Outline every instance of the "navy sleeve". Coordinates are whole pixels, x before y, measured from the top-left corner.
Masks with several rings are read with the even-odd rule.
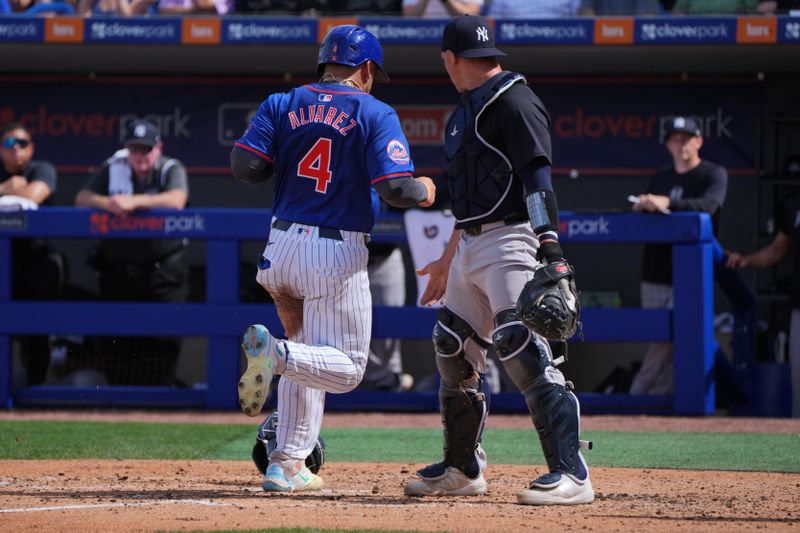
[[[496,103],[498,109],[495,126],[501,133],[501,140],[504,154],[510,158],[513,169],[517,172],[529,165],[535,159],[545,159],[547,164],[552,164],[550,128],[550,120],[542,102],[530,89],[527,85],[518,83],[507,91]]]

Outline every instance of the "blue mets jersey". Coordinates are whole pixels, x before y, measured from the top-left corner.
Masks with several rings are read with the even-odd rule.
[[[272,94],[263,102],[237,146],[256,154],[272,163],[276,180],[273,215],[292,222],[368,233],[374,226],[380,200],[372,185],[384,180],[411,176],[414,169],[406,140],[396,113],[391,107],[360,90],[341,84],[311,84],[296,88],[287,93]]]

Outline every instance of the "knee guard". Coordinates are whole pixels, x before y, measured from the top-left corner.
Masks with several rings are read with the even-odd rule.
[[[436,353],[444,357],[452,357],[464,352],[467,342],[471,341],[476,343],[484,349],[488,348],[489,344],[478,336],[470,325],[465,320],[451,312],[448,308],[442,307],[437,314],[437,321],[433,330],[433,342]]]
[[[556,366],[564,357],[554,362],[549,344],[543,338],[534,334],[517,320],[512,311],[498,313],[495,319],[496,328],[493,337],[495,348],[509,375],[524,396],[530,414],[538,434],[549,469],[570,474],[582,479],[586,478],[587,470],[578,449],[584,445],[579,439],[579,406],[577,398],[571,391],[572,385],[566,381]]]
[[[439,312],[433,334],[433,341],[436,353],[436,362],[441,378],[439,394],[441,414],[444,431],[444,461],[446,465],[456,467],[469,477],[474,478],[480,474],[483,467],[480,461],[479,444],[487,412],[487,403],[482,388],[482,380],[464,356],[464,346],[470,339],[485,348],[489,345],[478,337],[469,324],[446,308],[442,308]]]
[[[462,382],[473,379],[473,375],[477,376],[472,366],[464,357],[466,344],[471,341],[477,343],[484,349],[488,348],[488,344],[480,338],[466,321],[454,314],[448,308],[444,307],[439,310],[436,323],[433,332],[433,342],[436,354],[436,365],[444,385],[455,388],[459,387]],[[477,385],[471,383],[470,387],[480,389]]]

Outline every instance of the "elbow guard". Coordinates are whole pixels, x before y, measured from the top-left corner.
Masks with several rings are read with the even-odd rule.
[[[241,181],[251,184],[256,184],[266,182],[272,175],[273,171],[273,167],[271,163],[261,158],[242,150],[234,148],[230,156],[232,174]]]

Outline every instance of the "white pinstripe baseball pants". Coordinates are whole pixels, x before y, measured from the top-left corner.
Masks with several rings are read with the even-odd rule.
[[[372,307],[367,270],[368,253],[363,232],[341,231],[342,240],[318,237],[318,227],[294,223],[285,231],[272,228],[264,256],[266,260],[259,268],[256,280],[272,295],[287,336],[287,359],[285,368],[279,369],[277,445],[272,460],[304,460],[314,447],[320,432],[326,392],[343,393],[355,388],[363,377],[368,355],[372,317]]]

